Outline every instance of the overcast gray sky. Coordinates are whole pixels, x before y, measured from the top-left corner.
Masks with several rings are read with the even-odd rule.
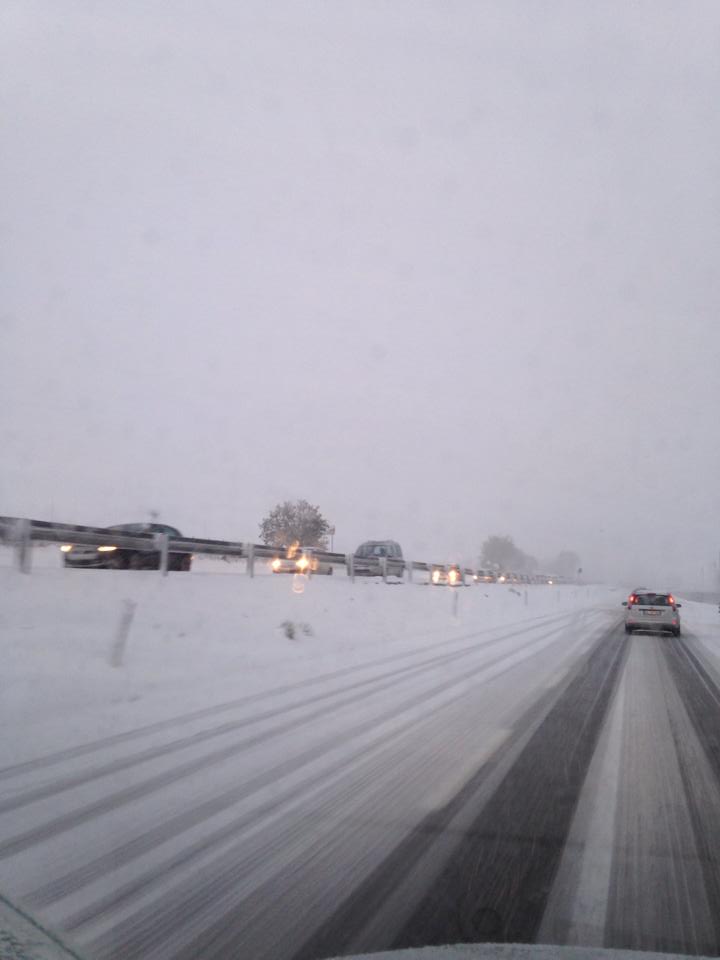
[[[576,548],[591,574],[693,578],[720,551],[720,4],[712,0],[591,2],[366,0],[314,2],[5,1],[2,7],[2,237],[0,513],[97,524],[145,519],[152,508],[188,534],[256,540],[260,518],[279,500],[304,496],[337,525],[336,547],[349,550],[366,538],[394,537],[416,558],[474,558],[485,535],[509,532],[523,549],[540,556]]]

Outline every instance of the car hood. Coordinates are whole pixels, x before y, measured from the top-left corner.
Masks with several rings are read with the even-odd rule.
[[[393,951],[330,958],[326,960],[681,960],[688,960],[687,955],[585,947],[544,945],[512,944],[458,944],[458,945],[412,948]]]
[[[686,955],[596,948],[543,945],[509,944],[460,944],[448,946],[425,947],[358,955],[347,955],[326,960],[690,960]],[[8,955],[20,960],[83,960],[82,955],[40,924],[30,915],[2,897],[0,901],[0,949],[6,947],[13,952]],[[228,960],[240,960],[241,954],[228,955]]]

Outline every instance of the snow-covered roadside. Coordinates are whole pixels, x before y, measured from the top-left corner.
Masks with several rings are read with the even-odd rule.
[[[154,571],[75,571],[37,567],[29,577],[7,568],[0,570],[0,655],[2,659],[0,719],[6,731],[21,731],[26,748],[31,731],[39,752],[67,743],[112,733],[161,718],[400,652],[541,616],[558,614],[583,607],[618,603],[619,596],[602,587],[532,587],[519,591],[496,585],[458,589],[411,584],[386,585],[374,580],[351,583],[344,576],[315,578],[299,585],[290,577],[244,577],[175,574],[164,578]],[[121,665],[112,665],[112,653],[122,618],[132,608],[133,614]],[[0,762],[12,762],[18,755],[15,736],[6,737]]]
[[[693,601],[677,596],[682,604],[681,615],[682,630],[686,634],[692,634],[698,638],[705,649],[715,662],[720,671],[720,611],[715,603]]]
[[[689,631],[700,630],[720,626],[720,615],[717,604],[689,600],[678,595],[677,599],[682,603],[682,611],[681,616],[683,625],[687,627]]]

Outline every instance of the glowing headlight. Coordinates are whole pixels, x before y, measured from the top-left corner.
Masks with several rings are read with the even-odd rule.
[[[105,545],[104,546],[100,546],[97,548],[98,552],[111,552],[117,550],[117,546]]]
[[[69,544],[65,544],[60,547],[61,552],[66,553],[72,552],[73,546]]]
[[[448,577],[451,583],[455,583],[457,581],[458,577],[458,572],[455,570],[451,570],[449,573]]]
[[[272,561],[271,566],[272,570],[277,571],[280,569],[281,565],[281,561],[279,558],[276,558]]]
[[[440,572],[439,570],[435,570],[432,574],[432,579],[433,583],[438,583],[440,579]]]
[[[306,570],[309,565],[309,561],[307,557],[303,556],[298,559],[296,564],[298,568],[302,571]]]

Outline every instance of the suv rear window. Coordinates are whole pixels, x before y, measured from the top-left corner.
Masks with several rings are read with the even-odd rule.
[[[394,541],[366,541],[359,546],[355,552],[355,556],[359,558],[379,558],[386,557],[396,559],[402,559],[402,551],[398,543]]]
[[[658,606],[670,606],[670,600],[668,595],[653,594],[649,593],[647,594],[639,594],[636,598],[637,605]]]

